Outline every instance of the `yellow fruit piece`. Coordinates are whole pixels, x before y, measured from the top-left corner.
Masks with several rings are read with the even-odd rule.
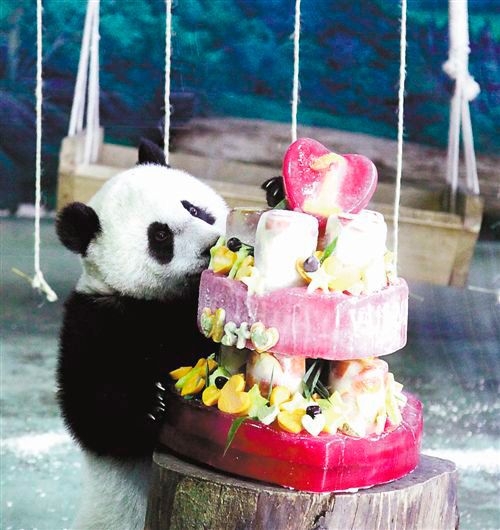
[[[195,366],[195,368],[202,368],[206,369],[207,359],[203,358],[200,358],[197,362]],[[208,359],[208,366],[210,374],[218,365],[217,362],[213,359]]]
[[[251,407],[251,399],[247,392],[235,391],[230,388],[227,390],[227,382],[221,391],[218,401],[218,408],[223,412],[234,414],[245,415]]]
[[[181,395],[184,396],[188,395],[197,394],[204,388],[205,384],[205,378],[199,376],[195,376],[190,378],[183,387],[181,391]]]
[[[282,411],[278,414],[277,418],[279,426],[284,430],[291,433],[296,434],[300,433],[303,429],[302,422],[302,418],[307,412],[303,409],[297,409],[292,412]]]
[[[254,257],[252,256],[247,256],[242,262],[236,273],[235,278],[237,280],[241,280],[241,278],[250,276],[252,268],[253,268],[254,264]]]
[[[221,246],[214,251],[212,258],[212,268],[215,273],[219,273],[226,274],[230,271],[237,258],[236,253],[230,250],[225,246]]]
[[[202,397],[202,402],[207,406],[213,406],[218,402],[221,392],[216,386],[212,385],[206,388],[203,392]]]
[[[291,396],[289,389],[283,386],[275,386],[271,392],[270,401],[270,405],[275,405],[279,407],[282,403],[289,401]]]
[[[312,162],[310,164],[310,168],[315,171],[323,170],[324,169],[328,169],[332,163],[336,162],[341,163],[343,162],[343,157],[335,153],[330,152],[317,158]]]
[[[361,280],[361,273],[359,269],[351,267],[347,268],[342,264],[338,260],[334,255],[327,257],[323,263],[323,267],[328,276],[331,276],[331,280],[327,283],[330,290],[339,291],[347,290]]]
[[[245,388],[245,380],[243,374],[237,374],[232,376],[231,377],[226,383],[223,388],[224,391],[227,387],[227,389],[232,391],[235,392],[242,392]]]
[[[191,365],[186,367],[181,367],[177,369],[170,372],[169,373],[170,376],[176,381],[187,374],[192,369]]]
[[[225,311],[222,307],[216,310],[214,324],[211,336],[212,340],[217,343],[220,343],[224,335]]]

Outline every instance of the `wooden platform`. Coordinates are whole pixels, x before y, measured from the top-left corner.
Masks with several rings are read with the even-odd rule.
[[[446,206],[448,199],[447,191],[435,184],[441,180],[435,177],[433,182],[427,180],[424,187],[408,184],[405,177],[402,190],[400,218],[399,273],[407,279],[445,285],[466,286],[469,267],[481,224],[483,207],[482,198],[463,192],[459,192],[456,212],[449,212]],[[281,172],[277,161],[284,154],[288,140],[284,135],[283,124],[268,124],[264,131],[265,123],[233,120],[206,120],[204,128],[198,121],[194,123],[194,131],[198,131],[197,137],[193,131],[183,133],[176,141],[179,150],[171,152],[170,160],[173,167],[183,169],[204,180],[223,196],[230,206],[265,206],[265,196],[259,185],[268,178]],[[58,183],[58,209],[73,201],[86,202],[112,176],[136,164],[137,149],[102,142],[98,161],[92,165],[82,164],[83,136],[64,138],[61,148]],[[394,185],[386,182],[380,182],[370,207],[384,214],[389,228],[388,248],[392,247],[392,232]],[[303,134],[317,134],[316,138],[326,144],[336,146],[327,130],[307,128]],[[373,146],[365,152],[362,146],[356,144],[351,148],[372,157],[378,163]],[[220,132],[221,138],[215,142],[213,130]],[[269,145],[264,144],[265,132],[269,132]],[[405,174],[411,174],[411,170],[405,165]],[[234,128],[232,138],[229,127],[232,123]],[[347,150],[343,145],[338,148],[339,152]],[[274,146],[272,159],[269,146]],[[414,169],[419,166],[412,158],[413,164]],[[233,159],[226,159],[230,151]],[[387,147],[381,153],[389,153]],[[208,145],[214,146],[210,152]]]
[[[457,504],[457,470],[452,462],[422,455],[420,464],[413,473],[395,482],[352,493],[310,493],[294,491],[229,476],[185,462],[167,452],[156,451],[153,458],[153,478],[149,498],[145,530],[346,530],[452,530],[458,528],[459,518]]]

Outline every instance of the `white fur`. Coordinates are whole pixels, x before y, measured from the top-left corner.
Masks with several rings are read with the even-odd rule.
[[[72,526],[72,530],[142,530],[144,527],[151,471],[151,459],[134,460],[129,463],[106,457],[99,457],[84,451],[85,461],[84,490],[82,502],[76,518]]]
[[[185,172],[156,165],[141,165],[120,174],[108,181],[88,203],[98,215],[102,231],[90,244],[83,260],[83,272],[76,289],[81,292],[109,294],[115,292],[144,299],[162,298],[176,290],[182,290],[187,274],[200,272],[206,263],[199,254],[225,231],[227,207],[222,198],[210,188]],[[159,264],[148,252],[147,228],[153,222],[166,223],[175,234],[174,259],[166,265]],[[211,225],[200,219],[192,217],[182,204],[181,200],[187,200],[196,206],[205,209],[215,217],[215,224]]]

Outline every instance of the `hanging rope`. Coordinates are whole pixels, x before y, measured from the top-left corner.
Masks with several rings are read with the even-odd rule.
[[[453,212],[456,208],[456,195],[458,186],[460,129],[462,129],[462,135],[466,173],[466,180],[467,188],[476,194],[480,193],[474,148],[474,144],[469,105],[469,101],[473,100],[480,92],[480,87],[468,71],[468,57],[470,53],[468,23],[467,0],[449,0],[449,28],[450,42],[449,59],[443,64],[443,69],[455,82],[455,88],[450,107],[450,117],[447,160],[447,181],[451,188],[451,201],[450,208]]]
[[[42,28],[42,0],[37,0],[37,52],[36,75],[36,153],[35,186],[36,193],[35,200],[35,220],[34,243],[34,266],[35,274],[32,283],[32,287],[44,294],[49,302],[54,302],[58,299],[56,294],[45,280],[40,265],[40,221],[41,199],[41,156],[42,134]]]
[[[301,6],[301,0],[296,0],[295,5],[294,43],[294,55],[293,76],[292,99],[292,112],[291,135],[292,142],[297,141],[297,119],[299,95],[299,62],[300,40],[300,28]]]
[[[71,114],[68,135],[75,136],[83,130],[86,98],[88,99],[86,109],[85,140],[83,156],[83,162],[88,164],[97,161],[100,143],[99,96],[99,22],[100,0],[88,0],[79,63]]]
[[[407,0],[402,0],[401,7],[402,14],[401,19],[400,44],[400,62],[399,79],[398,102],[398,118],[397,141],[397,154],[396,185],[394,203],[393,237],[394,267],[397,272],[398,256],[399,217],[400,207],[401,187],[403,159],[404,111],[404,98],[406,71],[406,57],[407,39],[406,34],[407,16]]]
[[[94,13],[95,3],[89,1],[87,7],[80,55],[76,82],[70,118],[68,136],[74,136],[83,130],[83,121],[87,80],[92,21]]]
[[[171,60],[172,48],[171,44],[172,36],[172,0],[165,0],[166,14],[165,48],[165,77],[164,100],[165,113],[164,126],[164,150],[166,163],[169,164],[170,129],[171,114],[170,101],[170,93],[171,89],[170,85],[171,71]]]

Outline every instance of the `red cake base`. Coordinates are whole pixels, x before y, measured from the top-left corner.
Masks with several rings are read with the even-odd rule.
[[[223,454],[228,432],[235,417],[221,412],[215,407],[207,407],[198,402],[184,399],[171,392],[167,401],[166,422],[163,427],[160,438],[161,443],[178,454],[223,471],[298,490],[316,492],[342,491],[352,489],[365,488],[395,480],[414,470],[418,463],[423,423],[421,403],[413,396],[407,395],[408,401],[402,412],[403,422],[396,428],[387,427],[384,433],[366,438],[356,438],[342,434],[331,435],[324,433],[317,437],[304,433],[296,435],[250,420],[245,421],[240,427],[227,453]]]

